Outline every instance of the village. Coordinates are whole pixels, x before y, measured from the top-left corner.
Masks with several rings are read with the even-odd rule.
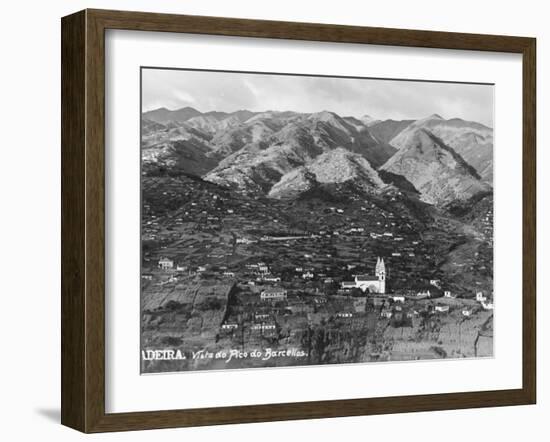
[[[335,363],[350,360],[402,360],[435,357],[464,357],[491,354],[492,346],[479,343],[491,338],[492,297],[491,241],[492,229],[482,228],[493,221],[491,212],[464,227],[460,222],[437,215],[430,219],[416,210],[398,191],[382,200],[339,189],[340,200],[266,201],[260,197],[236,194],[192,179],[182,178],[156,183],[157,178],[146,178],[152,181],[147,187],[144,207],[142,279],[144,314],[158,322],[158,316],[179,314],[180,326],[167,325],[164,336],[160,325],[145,334],[148,345],[156,345],[168,335],[170,342],[198,349],[207,343],[216,348],[239,346],[243,348],[260,345],[297,346],[308,349],[308,363]],[[196,308],[196,293],[186,289],[191,286],[204,289],[214,285],[212,304],[220,311],[215,315],[203,306]],[[460,343],[452,332],[448,342],[439,338],[445,329],[458,326],[465,341]],[[397,330],[402,334],[391,351],[387,344],[397,339],[386,336]],[[323,345],[311,343],[321,332]],[[155,184],[163,192],[155,195]],[[470,279],[463,280],[466,268]],[[355,348],[347,348],[352,341]]]

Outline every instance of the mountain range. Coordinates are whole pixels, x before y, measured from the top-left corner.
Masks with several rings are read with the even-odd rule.
[[[214,111],[202,113],[190,106],[178,110],[158,109],[142,113],[142,160],[145,173],[169,172],[190,174],[240,192],[257,194],[282,199],[296,198],[322,185],[348,182],[352,183],[364,192],[379,193],[391,188],[417,195],[424,202],[442,207],[456,200],[463,201],[492,190],[493,148],[493,129],[478,123],[455,118],[445,119],[435,114],[419,120],[379,120],[367,115],[360,118],[339,115],[333,112],[301,113],[286,111],[255,112],[244,110],[229,113]]]

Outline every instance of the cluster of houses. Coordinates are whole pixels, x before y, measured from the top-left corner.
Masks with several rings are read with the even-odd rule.
[[[476,293],[476,301],[478,301],[482,306],[485,310],[493,310],[494,308],[493,302],[490,302],[487,298],[483,293],[483,292],[480,291]]]
[[[378,257],[375,267],[373,276],[367,275],[355,275],[354,280],[340,282],[341,288],[345,293],[351,289],[360,289],[363,293],[386,294],[386,268],[383,258]],[[428,286],[406,291],[404,294],[395,294],[391,296],[394,302],[402,302],[406,299],[422,299],[442,296],[448,298],[454,298],[450,290],[441,290],[441,281],[437,279],[431,279]],[[281,277],[273,275],[268,265],[264,262],[250,263],[246,265],[247,270],[256,273],[258,282],[281,283]],[[166,257],[161,257],[158,261],[158,268],[164,270],[187,271],[188,267],[175,264],[174,260]],[[261,292],[261,299],[286,299],[286,289],[270,288]],[[294,269],[304,280],[313,279],[315,275],[311,269],[299,266]],[[493,302],[488,302],[482,291],[478,291],[476,295],[476,301],[480,302],[484,309],[493,309]],[[235,277],[235,273],[224,269],[222,276],[230,278]],[[326,284],[334,282],[333,278],[321,273]],[[198,266],[196,270],[198,273],[206,271],[206,266]],[[144,279],[151,279],[150,274],[144,274]],[[347,269],[353,269],[355,265],[348,265]]]
[[[355,274],[353,281],[341,281],[340,286],[342,291],[347,292],[357,288],[367,295],[369,299],[380,297],[381,303],[380,317],[384,319],[407,317],[411,318],[419,313],[410,309],[399,307],[408,300],[417,300],[431,298],[455,298],[450,290],[443,290],[441,281],[437,279],[431,279],[425,286],[407,291],[387,293],[386,282],[386,266],[383,258],[379,257],[374,268],[374,275]],[[269,265],[264,262],[260,262],[246,264],[246,270],[256,275],[256,281],[249,281],[249,285],[255,285],[257,281],[270,286],[256,292],[260,301],[270,303],[287,300],[289,293],[287,289],[276,285],[281,282],[281,277],[273,274]],[[264,334],[274,333],[276,329],[275,323],[269,318],[273,315],[261,314],[255,316],[255,321],[248,327],[252,332]],[[314,311],[314,304],[321,300],[326,301],[326,297],[314,296],[311,301],[292,303],[284,308],[291,314],[309,314]],[[316,272],[311,268],[297,265],[294,269],[295,274],[303,280],[308,281],[314,278],[324,276],[320,280],[326,282],[333,283],[334,279],[328,275]],[[365,312],[365,305],[358,306],[354,305],[352,309],[347,308],[333,313],[338,319],[351,319],[356,312]],[[173,259],[163,257],[158,260],[158,268],[166,271],[187,269],[187,267],[177,265]],[[484,310],[493,310],[493,305],[482,292],[476,292],[476,299]],[[450,312],[449,304],[439,302],[434,305],[430,305],[430,311],[436,314],[445,314]],[[236,322],[226,321],[221,325],[221,331],[232,332],[241,327]],[[471,316],[475,310],[471,307],[462,307],[460,313],[465,317]],[[236,273],[226,269],[221,273],[223,277],[234,278]],[[197,272],[206,271],[206,266],[198,266]],[[348,263],[346,270],[351,270],[356,266]]]

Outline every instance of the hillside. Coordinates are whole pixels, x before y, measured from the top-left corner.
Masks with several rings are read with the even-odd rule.
[[[376,192],[386,186],[378,174],[362,156],[349,152],[341,147],[318,156],[311,164],[293,170],[282,177],[271,189],[269,193],[270,197],[279,199],[294,198],[317,187],[321,183],[341,183],[352,181],[356,183],[361,189]]]
[[[227,185],[249,192],[266,192],[284,175],[298,167],[307,165],[319,155],[338,148],[360,155],[374,167],[381,166],[395,151],[394,147],[378,142],[362,124],[358,128],[333,112],[325,111],[313,114],[275,113],[271,112],[257,115],[231,130],[215,135],[212,141],[215,151],[221,155],[228,154],[205,178],[215,183]]]
[[[493,166],[493,129],[478,123],[464,120],[457,118],[447,120],[438,115],[431,115],[432,116],[413,122],[391,139],[389,143],[393,146],[399,149],[410,144],[410,139],[415,136],[415,132],[419,129],[423,129],[427,130],[439,138],[447,145],[453,148],[467,162],[475,168],[484,181],[490,184],[492,183]]]
[[[380,142],[390,143],[392,139],[398,135],[402,131],[412,123],[415,121],[413,120],[399,120],[399,121],[388,119],[390,120],[378,121],[373,124],[369,126],[369,130]]]
[[[479,193],[486,192],[491,188],[481,180],[481,178],[474,168],[467,163],[459,154],[437,137],[421,127],[412,132],[408,132],[406,137],[400,145],[400,150],[381,168],[386,171],[403,176],[414,185],[421,195],[423,201],[433,204],[445,204],[455,200],[466,200]]]

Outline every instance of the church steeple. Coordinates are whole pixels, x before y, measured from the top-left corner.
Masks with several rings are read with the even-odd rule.
[[[375,274],[378,276],[385,275],[385,266],[383,258],[378,257],[377,262],[375,269]]]
[[[385,265],[383,258],[378,257],[377,264],[376,263],[375,273],[378,278],[379,281],[385,281],[386,272]]]

